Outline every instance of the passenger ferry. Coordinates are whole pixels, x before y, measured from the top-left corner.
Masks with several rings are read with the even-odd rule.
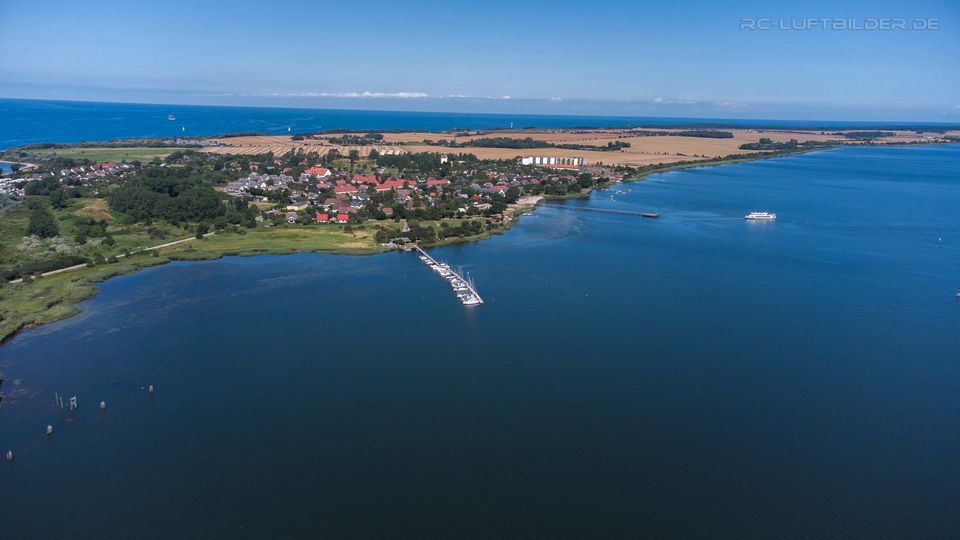
[[[745,219],[750,220],[775,220],[777,216],[775,213],[765,212],[751,212],[745,216]]]

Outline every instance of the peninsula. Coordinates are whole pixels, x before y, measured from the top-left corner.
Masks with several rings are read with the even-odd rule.
[[[0,159],[13,163],[13,172],[0,178],[0,270],[4,275],[0,298],[0,338],[7,339],[21,328],[61,319],[77,312],[76,304],[95,293],[95,282],[167,261],[212,258],[227,255],[280,254],[315,251],[350,254],[372,254],[388,250],[477,240],[505,231],[540,200],[588,196],[593,189],[671,169],[756,159],[845,145],[957,143],[960,132],[930,129],[854,130],[802,130],[689,126],[681,128],[540,129],[430,132],[323,132],[281,136],[261,135],[30,145],[3,151]]]

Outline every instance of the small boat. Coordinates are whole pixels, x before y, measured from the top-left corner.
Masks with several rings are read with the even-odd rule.
[[[169,122],[170,121],[175,121],[176,119],[176,117],[172,114],[168,114],[167,118]]]
[[[643,213],[642,212],[641,217],[654,219],[659,218],[659,213]]]
[[[959,298],[960,298],[960,289],[958,289],[956,293],[956,297]]]
[[[751,212],[745,216],[745,219],[750,220],[775,220],[777,217],[775,213],[765,212]]]

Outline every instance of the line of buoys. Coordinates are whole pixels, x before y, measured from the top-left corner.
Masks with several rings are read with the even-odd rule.
[[[47,437],[52,437],[54,430],[52,425],[48,424],[45,429]],[[12,462],[14,458],[13,450],[8,450],[6,454],[6,459],[8,462]],[[103,399],[99,404],[99,410],[103,413],[106,409],[106,403]],[[71,399],[71,410],[76,410],[77,406],[76,396]],[[155,392],[154,385],[150,384],[147,389],[148,393],[151,395]]]

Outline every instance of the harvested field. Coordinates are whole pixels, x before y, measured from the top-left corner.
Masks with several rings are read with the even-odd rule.
[[[739,149],[740,144],[756,142],[761,136],[777,142],[784,142],[794,139],[801,141],[840,141],[850,144],[862,144],[831,132],[794,130],[742,129],[722,129],[733,133],[734,137],[723,139],[668,135],[641,135],[642,132],[679,132],[683,129],[561,129],[555,130],[499,130],[455,138],[449,133],[416,132],[384,133],[384,144],[373,146],[353,146],[333,145],[324,141],[312,140],[295,141],[289,136],[248,136],[216,139],[227,146],[207,147],[202,151],[225,154],[252,155],[270,152],[279,155],[295,150],[324,154],[335,148],[344,156],[351,150],[358,150],[365,157],[374,147],[382,154],[410,152],[470,152],[483,159],[511,159],[519,156],[584,157],[588,163],[643,165],[722,157],[745,152]],[[531,138],[555,144],[573,144],[601,146],[617,140],[628,142],[632,146],[618,151],[574,150],[551,148],[525,149],[468,147],[460,148],[449,148],[423,144],[424,140],[454,139],[460,142],[492,137]],[[930,139],[910,131],[897,131],[895,136],[877,140],[886,143],[907,143],[922,142]],[[359,136],[367,132],[355,132]]]

